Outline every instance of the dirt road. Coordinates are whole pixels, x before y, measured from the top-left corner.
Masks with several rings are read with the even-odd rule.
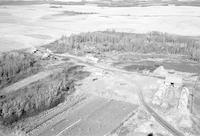
[[[51,70],[43,71],[31,76],[26,78],[11,85],[7,87],[2,89],[0,92],[1,94],[5,94],[13,92],[18,90],[19,89],[24,87],[30,84],[39,80],[41,80],[52,74],[57,71],[62,70],[60,69],[54,69],[56,70]]]
[[[170,124],[167,122],[161,117],[149,106],[148,105],[145,101],[141,90],[136,90],[138,91],[138,95],[142,104],[146,109],[156,120],[157,121],[166,129],[175,136],[184,136],[184,134],[176,129]]]

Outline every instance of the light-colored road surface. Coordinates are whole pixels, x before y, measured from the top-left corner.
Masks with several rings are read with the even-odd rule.
[[[65,118],[61,120],[55,124],[48,127],[42,132],[37,136],[103,136],[108,134],[114,129],[118,127],[121,122],[126,119],[127,116],[133,112],[138,107],[135,105],[127,103],[103,98],[94,96],[92,99],[91,99],[86,103],[74,109],[70,112],[66,112]]]

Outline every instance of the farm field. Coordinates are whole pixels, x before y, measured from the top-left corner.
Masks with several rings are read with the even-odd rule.
[[[64,35],[68,36],[72,34],[76,34],[82,32],[88,32],[104,30],[112,30],[128,32],[140,33],[144,33],[152,31],[158,31],[170,33],[175,34],[191,36],[200,36],[200,19],[199,15],[200,9],[199,7],[183,6],[176,7],[174,6],[160,6],[138,7],[98,7],[94,5],[61,5],[41,4],[39,5],[14,5],[8,6],[4,5],[0,5],[0,51],[7,51],[15,49],[25,48],[42,45],[48,43],[57,39]]]

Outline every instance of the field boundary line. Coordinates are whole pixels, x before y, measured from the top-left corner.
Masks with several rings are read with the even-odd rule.
[[[70,126],[67,127],[57,134],[56,136],[60,136],[63,132],[71,128],[80,122],[82,119],[80,119],[78,120],[70,125]]]

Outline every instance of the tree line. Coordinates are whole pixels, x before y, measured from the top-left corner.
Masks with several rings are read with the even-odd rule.
[[[1,88],[9,84],[10,83],[16,82],[18,80],[24,77],[25,76],[30,75],[37,72],[41,67],[41,66],[38,60],[40,59],[36,57],[31,54],[21,51],[10,51],[12,52],[7,52],[3,53],[0,57],[0,88]]]
[[[197,38],[182,36],[173,35],[165,33],[156,32],[152,32],[145,34],[126,33],[122,32],[108,31],[100,31],[96,32],[93,32],[83,33],[76,35],[72,35],[68,37],[64,36],[60,39],[56,41],[44,46],[55,52],[60,53],[69,52],[73,50],[76,50],[84,52],[91,52],[98,53],[111,51],[116,50],[114,51],[119,51],[147,53],[170,54],[186,55],[190,59],[197,61],[199,61],[200,59],[200,40]]]
[[[55,72],[44,79],[35,82],[8,95],[3,99],[0,100],[0,121],[3,125],[8,126],[13,125],[11,124],[25,118],[35,115],[43,111],[47,110],[56,106],[60,103],[64,101],[67,97],[69,95],[75,91],[74,82],[83,78],[86,76],[84,71],[82,71],[83,66],[74,66],[70,64],[67,64],[62,70]]]

